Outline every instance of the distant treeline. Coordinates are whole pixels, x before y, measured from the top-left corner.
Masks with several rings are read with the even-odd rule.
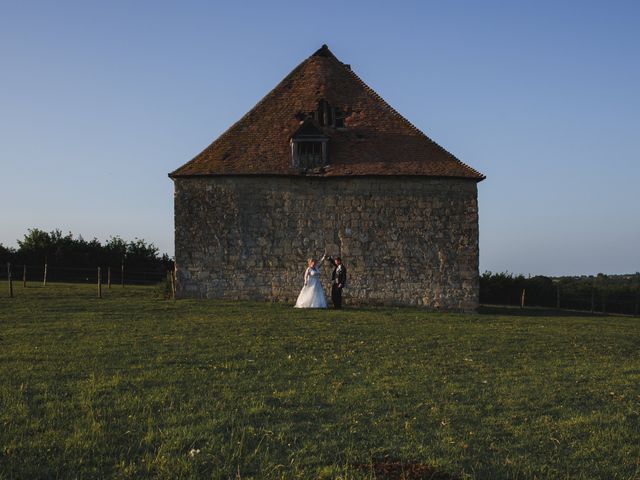
[[[571,309],[599,312],[638,314],[640,295],[640,273],[625,275],[607,275],[600,273],[594,276],[566,277],[550,277],[542,276],[526,277],[522,275],[514,275],[507,272],[497,273],[488,271],[480,276],[480,303],[485,304],[520,305],[523,289],[525,293],[525,305]]]
[[[95,238],[87,241],[79,235],[75,236],[70,232],[65,235],[59,230],[48,232],[34,228],[28,230],[23,239],[17,241],[19,248],[9,248],[0,244],[0,265],[6,265],[7,261],[15,265],[41,266],[47,263],[51,268],[60,267],[72,267],[78,269],[94,269],[98,267],[120,269],[124,262],[128,270],[133,270],[162,273],[172,268],[173,262],[166,254],[160,255],[158,248],[142,239],[127,241],[117,236],[112,237],[104,243]]]

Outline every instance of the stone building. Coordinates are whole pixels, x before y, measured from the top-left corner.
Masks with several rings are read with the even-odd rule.
[[[391,107],[324,46],[300,64],[271,91],[256,106],[191,161],[169,174],[175,185],[175,240],[177,296],[293,302],[300,290],[307,257],[328,253],[341,256],[350,274],[344,294],[346,304],[405,304],[452,310],[474,310],[478,305],[478,224],[477,183],[485,177],[440,147]],[[323,270],[329,288],[327,264]]]

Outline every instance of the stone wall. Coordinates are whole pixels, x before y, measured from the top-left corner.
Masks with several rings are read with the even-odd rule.
[[[408,304],[448,310],[472,310],[478,307],[478,230],[477,183],[467,180],[407,177],[315,178],[311,177],[222,176],[175,178],[175,239],[178,297],[273,300],[294,303],[301,288],[307,257],[319,258],[325,250],[330,254],[341,256],[348,271],[348,281],[344,293],[345,304]],[[328,300],[330,291],[330,266],[320,266]]]

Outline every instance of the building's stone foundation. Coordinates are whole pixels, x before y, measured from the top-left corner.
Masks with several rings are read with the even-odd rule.
[[[175,178],[175,238],[178,297],[270,300],[293,303],[299,293],[307,257],[319,258],[325,250],[330,254],[341,256],[348,270],[348,282],[344,294],[345,304],[392,304],[417,305],[444,310],[474,310],[479,305],[477,185],[475,181],[413,177],[378,177],[344,178],[219,176]],[[326,264],[321,268],[325,289],[329,294],[331,268]]]

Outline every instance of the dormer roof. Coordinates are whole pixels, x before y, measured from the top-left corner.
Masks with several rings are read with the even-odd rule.
[[[293,133],[292,138],[305,137],[324,137],[326,136],[323,131],[313,120],[309,118],[301,122],[299,128]]]

